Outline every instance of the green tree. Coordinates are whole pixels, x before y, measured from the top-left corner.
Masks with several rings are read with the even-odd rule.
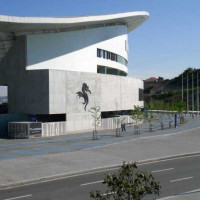
[[[144,118],[143,113],[141,111],[141,107],[139,106],[134,106],[134,109],[130,112],[130,116],[132,120],[133,119],[135,124],[134,127],[135,133],[139,133],[139,124]]]
[[[149,102],[149,109],[152,110],[154,109],[154,104],[152,100]]]
[[[161,187],[159,183],[160,182],[156,182],[154,177],[153,177],[152,173],[140,171],[137,166],[136,163],[126,163],[124,162],[117,174],[108,174],[104,176],[104,179],[103,184],[107,185],[107,190],[104,194],[99,191],[95,191],[90,192],[90,197],[96,200],[140,200],[144,197],[148,195],[154,195],[159,196]]]
[[[164,78],[162,77],[158,77],[158,81],[164,80]]]
[[[178,101],[176,104],[176,109],[178,113],[180,122],[180,124],[183,123],[184,119],[183,114],[183,112],[186,107],[186,103],[183,101]]]
[[[90,112],[93,119],[93,121],[92,125],[94,126],[93,135],[93,139],[97,139],[97,129],[101,122],[101,116],[100,107],[95,105],[93,106],[95,107],[91,107],[89,111]]]
[[[162,101],[157,100],[156,102],[155,100],[155,109],[158,110],[164,110],[164,102]]]
[[[159,117],[162,130],[164,128],[163,119],[163,110],[165,109],[164,102],[162,101],[157,100],[155,103],[156,110],[158,110],[157,113],[158,118]]]

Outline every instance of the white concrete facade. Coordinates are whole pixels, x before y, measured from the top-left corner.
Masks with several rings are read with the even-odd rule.
[[[101,107],[101,111],[103,112],[121,110],[128,110],[133,109],[134,105],[143,106],[143,101],[139,101],[139,89],[143,89],[143,81],[138,79],[118,76],[91,73],[75,72],[66,71],[60,70],[49,70],[49,103],[50,107],[49,114],[53,114],[66,113],[70,115],[74,113],[79,114],[86,114],[86,113],[90,115],[88,111],[92,106],[97,105]],[[88,93],[88,97],[89,101],[85,111],[83,104],[83,98],[78,98],[76,93],[81,90],[83,83],[87,84],[92,94]]]
[[[97,66],[99,65],[108,67],[118,69],[127,73],[129,69],[124,65],[114,61],[97,57],[97,48],[102,49],[119,55],[123,57],[128,61],[128,53],[126,48],[126,44],[128,39],[127,34],[127,26],[112,26],[108,27],[105,27],[90,29],[75,31],[60,33],[53,33],[34,35],[27,35],[27,70],[48,69],[64,70],[71,71],[90,72],[97,73]]]

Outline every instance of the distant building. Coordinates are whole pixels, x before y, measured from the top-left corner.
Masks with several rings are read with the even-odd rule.
[[[128,73],[128,33],[132,31],[148,19],[149,16],[147,12],[130,12],[125,13],[106,15],[77,17],[69,18],[43,18],[0,16],[0,85],[4,85],[8,86],[8,113],[35,115],[38,120],[45,121],[67,121],[71,123],[69,130],[78,130],[80,124],[84,124],[85,129],[89,128],[88,119],[92,117],[88,110],[95,105],[99,105],[103,114],[117,110],[122,112],[132,109],[134,105],[143,106],[142,92],[143,88],[143,81],[138,79],[126,77]]]
[[[143,81],[146,82],[154,82],[158,81],[158,78],[154,77],[151,77]]]

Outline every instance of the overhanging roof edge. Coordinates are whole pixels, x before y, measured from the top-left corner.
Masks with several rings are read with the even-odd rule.
[[[8,32],[18,32],[23,31],[23,28],[26,32],[27,27],[31,25],[32,28],[28,28],[29,31],[33,30],[37,25],[37,29],[39,30],[41,24],[41,30],[45,29],[43,28],[50,29],[52,25],[52,29],[56,28],[55,27],[59,28],[63,28],[63,26],[74,27],[92,25],[115,23],[121,23],[119,22],[126,24],[128,28],[128,32],[132,31],[134,29],[148,19],[149,15],[149,13],[144,11],[141,11],[137,12],[131,12],[114,14],[104,15],[91,16],[73,17],[62,17],[64,18],[58,17],[17,17],[0,15],[0,32],[6,32],[6,28]],[[16,27],[20,26],[20,30]],[[4,28],[1,28],[1,24],[2,26]]]

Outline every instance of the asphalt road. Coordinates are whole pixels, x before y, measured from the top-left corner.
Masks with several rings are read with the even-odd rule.
[[[102,180],[105,173],[110,173],[116,172],[116,168],[111,170],[108,170],[96,172],[74,176],[33,184],[21,186],[0,190],[0,200],[13,200],[17,199],[22,200],[74,200],[85,200],[89,199],[89,192],[96,189],[101,190],[105,189],[102,184]],[[200,154],[195,156],[191,156],[176,158],[169,159],[162,161],[153,162],[139,165],[139,169],[144,170],[152,171],[157,180],[160,181],[161,186],[162,186],[160,198],[195,190],[200,189]]]

